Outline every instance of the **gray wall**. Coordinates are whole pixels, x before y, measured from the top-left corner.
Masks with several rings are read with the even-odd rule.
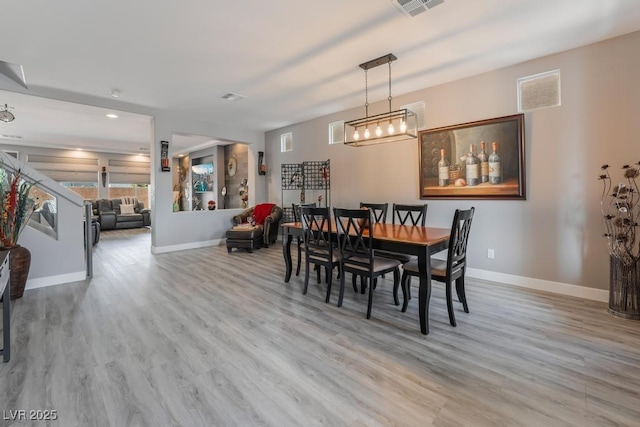
[[[264,133],[252,130],[239,128],[232,123],[211,121],[207,122],[197,121],[179,113],[165,111],[115,100],[36,86],[30,86],[28,91],[17,87],[8,82],[0,81],[0,89],[49,98],[154,116],[150,126],[151,186],[152,252],[179,249],[214,243],[223,238],[226,231],[232,224],[231,217],[240,211],[235,209],[225,210],[173,213],[173,195],[172,174],[160,172],[160,140],[171,141],[172,135],[178,133],[184,134],[203,135],[231,143],[240,142],[249,145],[249,185],[251,189],[249,205],[266,201],[266,178],[257,174],[257,161],[258,151],[264,151]],[[170,144],[169,158],[173,157],[173,148]]]
[[[608,255],[600,219],[600,198],[602,189],[598,180],[601,164],[608,163],[616,167],[640,160],[637,140],[640,132],[640,86],[636,83],[640,72],[640,31],[607,41],[393,98],[394,107],[418,101],[426,101],[426,129],[509,115],[517,113],[516,78],[556,69],[561,69],[562,87],[562,106],[527,112],[525,116],[526,201],[454,200],[430,200],[427,223],[432,226],[449,227],[454,209],[475,206],[476,212],[470,238],[470,266],[475,269],[597,289],[608,289]],[[363,117],[364,108],[357,108],[268,132],[265,143],[269,174],[267,194],[270,201],[281,201],[279,164],[331,158],[332,206],[355,207],[361,201],[419,203],[418,165],[419,149],[415,140],[359,148],[327,144],[328,125],[332,122]],[[293,152],[280,153],[280,135],[286,132],[293,133]],[[385,111],[385,102],[379,102],[370,107],[371,114]],[[495,249],[495,260],[487,259],[487,248]]]
[[[224,147],[225,152],[224,156],[226,165],[231,157],[235,157],[237,161],[237,172],[232,178],[228,173],[228,171],[225,167],[225,178],[227,189],[226,204],[227,208],[234,208],[239,209],[242,205],[240,194],[239,195],[240,184],[243,178],[248,178],[249,174],[248,157],[248,147],[243,144],[232,144]],[[249,192],[250,194],[253,188],[249,187]]]

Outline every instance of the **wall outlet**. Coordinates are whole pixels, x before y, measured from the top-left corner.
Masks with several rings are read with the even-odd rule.
[[[495,257],[494,249],[488,249],[487,252],[487,257],[490,259],[494,259]]]

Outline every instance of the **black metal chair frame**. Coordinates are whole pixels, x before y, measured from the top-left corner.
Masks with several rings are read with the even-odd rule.
[[[468,210],[456,210],[454,216],[453,222],[451,230],[447,255],[446,266],[444,275],[439,274],[433,268],[431,276],[432,280],[446,283],[446,296],[447,306],[450,324],[455,327],[456,323],[452,300],[452,294],[451,290],[453,281],[455,281],[456,290],[459,301],[463,304],[463,308],[466,313],[469,313],[465,290],[465,286],[464,282],[466,267],[467,246],[470,229],[475,209],[474,206]],[[402,280],[402,287],[404,300],[402,311],[406,311],[410,294],[409,288],[410,284],[410,276],[418,276],[417,263],[414,267],[415,260],[405,265]]]
[[[331,217],[329,208],[325,207],[307,207],[305,206],[300,208],[301,213],[300,218],[302,224],[303,236],[303,243],[305,251],[305,277],[303,294],[307,294],[310,272],[310,268],[311,264],[325,267],[327,280],[326,303],[330,301],[332,282],[332,271],[334,267],[339,267],[339,259],[334,252],[338,248],[334,248],[332,237]],[[317,282],[321,283],[320,268],[316,268],[317,274]]]
[[[376,278],[386,273],[399,269],[400,261],[382,257],[377,257],[373,248],[373,228],[366,224],[373,224],[373,214],[370,209],[344,209],[334,208],[338,246],[340,251],[340,289],[338,307],[342,306],[344,294],[344,272],[350,272],[354,275],[360,275],[366,283],[372,284]],[[368,320],[371,316],[374,286],[370,285],[369,290],[367,313]],[[368,235],[363,234],[368,229]]]

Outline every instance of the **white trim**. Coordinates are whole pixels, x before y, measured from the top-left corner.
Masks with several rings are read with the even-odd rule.
[[[605,302],[609,301],[609,290],[597,289],[557,282],[502,273],[472,268],[466,268],[467,277],[472,278],[496,282],[507,285],[521,287],[565,295],[582,298],[590,300]]]
[[[76,272],[44,277],[32,279],[28,279],[25,286],[25,290],[34,289],[56,285],[63,284],[80,281],[83,281],[87,279],[86,270]]]
[[[158,254],[171,252],[192,249],[214,246],[219,246],[225,243],[227,239],[213,239],[215,240],[201,241],[175,245],[161,246],[160,247],[154,246],[151,247],[151,252],[154,254]]]

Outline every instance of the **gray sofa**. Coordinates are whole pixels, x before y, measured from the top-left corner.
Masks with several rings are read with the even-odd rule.
[[[138,201],[137,199],[125,200],[133,204],[134,213],[121,213],[121,206],[124,199],[116,198],[118,199],[101,199],[92,201],[93,216],[97,218],[101,231],[115,229],[120,229],[137,228],[151,225],[150,209],[145,208],[143,203]]]

